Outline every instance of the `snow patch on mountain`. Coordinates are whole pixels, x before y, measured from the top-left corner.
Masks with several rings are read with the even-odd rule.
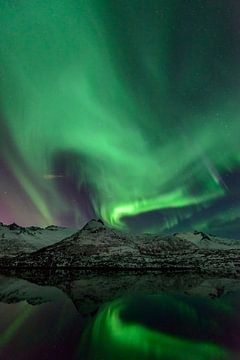
[[[178,238],[185,240],[197,246],[198,248],[203,249],[224,250],[236,249],[240,249],[240,241],[235,239],[223,238],[219,237],[195,230],[194,232],[189,232],[177,233],[173,234]]]
[[[14,256],[18,255],[22,253],[29,253],[37,250],[43,247],[48,246],[54,244],[76,232],[76,229],[71,229],[62,227],[54,226],[50,226],[43,228],[35,226],[25,227],[20,226],[14,223],[9,225],[5,225],[2,223],[0,223],[0,257],[7,256]]]

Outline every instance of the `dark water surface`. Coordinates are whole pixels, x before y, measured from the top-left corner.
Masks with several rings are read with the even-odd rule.
[[[157,273],[106,273],[68,272],[64,271],[52,272],[22,271],[17,274],[12,272],[0,276],[0,360],[31,359],[100,359],[104,360],[133,359],[180,359],[184,360],[221,359],[240,359],[240,284],[238,280],[213,278],[206,279],[196,275],[164,275]]]

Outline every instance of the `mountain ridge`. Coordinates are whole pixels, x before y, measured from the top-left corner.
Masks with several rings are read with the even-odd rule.
[[[66,228],[53,225],[44,228],[36,226],[31,226],[25,227],[18,225],[14,223],[8,225],[6,224],[0,223],[0,258],[4,256],[16,256],[22,253],[30,253],[35,251],[41,248],[57,242],[71,234],[77,231],[75,229]]]
[[[143,234],[136,235],[124,232],[107,227],[101,220],[91,220],[79,230],[60,240],[54,243],[31,252],[27,254],[22,253],[10,259],[2,258],[0,263],[0,267],[63,268],[104,269],[113,269],[117,270],[130,269],[159,269],[165,272],[197,272],[200,274],[208,274],[212,275],[217,274],[233,277],[240,277],[240,243],[236,240],[229,240],[215,237],[205,233],[196,231],[171,235]]]

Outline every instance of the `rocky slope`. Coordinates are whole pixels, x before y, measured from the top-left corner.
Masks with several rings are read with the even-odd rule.
[[[5,225],[2,223],[0,223],[0,258],[6,256],[15,256],[24,253],[30,253],[39,249],[46,246],[51,245],[73,234],[76,230],[56,226],[52,225],[45,228],[35,227],[37,226],[23,227],[18,225],[14,223],[9,225]]]
[[[108,228],[99,220],[92,220],[79,231],[63,240],[53,245],[43,248],[28,255],[24,254],[15,258],[10,259],[1,259],[0,266],[6,267],[56,268],[113,269],[118,270],[125,269],[158,269],[162,271],[174,273],[179,272],[188,272],[214,276],[240,277],[240,243],[230,241],[228,246],[227,240],[218,240],[215,236],[213,241],[210,235],[199,232],[183,234],[176,234],[172,236],[143,234],[144,235],[134,235],[118,231]]]

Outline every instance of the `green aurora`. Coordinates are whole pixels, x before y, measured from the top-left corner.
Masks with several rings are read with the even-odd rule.
[[[150,212],[172,210],[158,229],[166,230],[191,217],[202,209],[207,209],[215,202],[228,196],[229,190],[222,177],[225,172],[234,172],[240,166],[239,121],[240,110],[238,77],[240,73],[238,51],[239,37],[234,26],[237,9],[234,1],[175,0],[141,1],[137,0],[112,2],[104,0],[23,0],[19,1],[1,1],[0,14],[1,27],[0,42],[0,92],[1,110],[6,131],[15,147],[4,147],[4,160],[25,196],[32,205],[35,222],[42,224],[59,223],[66,213],[72,212],[75,224],[84,220],[84,200],[80,204],[67,200],[66,193],[58,188],[58,183],[72,179],[77,190],[86,184],[95,213],[111,226],[119,228],[126,228],[126,219]],[[219,218],[217,211],[205,218],[192,219],[192,225],[201,229],[208,229],[208,222]],[[20,213],[22,203],[19,199],[10,211],[23,223]],[[229,216],[239,216],[239,203],[236,203]],[[61,158],[67,159],[65,168],[61,167]],[[8,178],[1,181],[7,187]]]

